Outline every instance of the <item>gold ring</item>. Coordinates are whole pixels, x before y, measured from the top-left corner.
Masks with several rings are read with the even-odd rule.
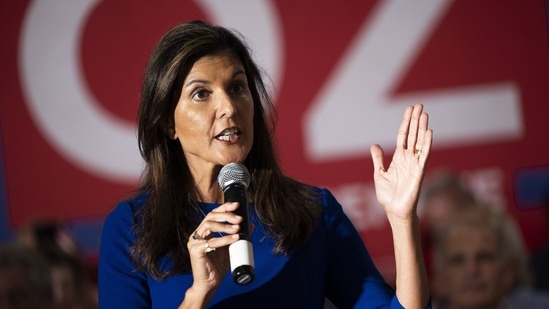
[[[417,149],[415,149],[414,152],[415,155],[420,155],[422,151],[423,150]]]
[[[206,249],[205,248],[205,253],[209,253],[214,251],[217,249],[213,247],[210,247],[207,241],[205,241],[205,245]]]

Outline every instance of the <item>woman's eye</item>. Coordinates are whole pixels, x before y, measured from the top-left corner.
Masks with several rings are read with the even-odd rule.
[[[203,101],[203,100],[207,99],[208,95],[207,91],[203,90],[198,90],[193,93],[193,99],[199,101]]]
[[[489,252],[482,252],[477,255],[477,259],[480,261],[490,262],[496,260],[497,258],[497,254],[493,254]]]
[[[447,264],[450,266],[456,267],[461,265],[464,263],[465,259],[462,255],[451,255],[447,260]]]
[[[236,83],[231,86],[231,92],[234,94],[241,94],[244,90],[244,86],[240,83]]]

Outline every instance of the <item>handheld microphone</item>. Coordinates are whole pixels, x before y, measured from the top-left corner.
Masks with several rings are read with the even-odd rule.
[[[250,283],[254,277],[254,264],[253,251],[250,233],[250,226],[248,212],[248,206],[247,189],[250,183],[251,177],[247,169],[244,165],[237,163],[229,163],[222,168],[217,179],[220,186],[224,192],[224,202],[238,202],[239,206],[235,213],[243,218],[239,231],[240,239],[229,246],[230,261],[232,277],[235,283],[244,285]]]

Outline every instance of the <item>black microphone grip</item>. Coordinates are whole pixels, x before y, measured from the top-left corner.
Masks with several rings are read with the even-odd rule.
[[[239,233],[241,239],[250,240],[250,228],[248,212],[247,189],[243,184],[235,183],[230,185],[224,193],[224,198],[225,202],[239,202],[239,207],[233,212],[237,215],[241,216],[243,219],[240,224],[240,228]]]
[[[254,264],[253,251],[250,234],[250,228],[248,211],[247,188],[243,184],[237,183],[232,183],[225,188],[224,195],[225,202],[239,202],[239,207],[233,212],[243,218],[241,223],[239,232],[240,238],[238,241],[230,245],[229,248],[231,271],[234,282],[242,285],[250,283],[254,278]]]

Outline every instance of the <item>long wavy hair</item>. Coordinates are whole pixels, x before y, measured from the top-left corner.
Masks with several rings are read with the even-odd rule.
[[[318,196],[309,186],[284,175],[278,162],[273,140],[276,116],[259,68],[254,62],[244,39],[238,32],[199,21],[195,21],[175,26],[163,36],[150,57],[145,73],[138,116],[138,138],[141,154],[146,164],[142,182],[135,194],[146,197],[144,204],[135,215],[134,231],[137,237],[130,253],[139,270],[148,272],[158,280],[174,274],[191,271],[189,253],[186,246],[189,237],[200,221],[200,212],[196,203],[200,198],[180,143],[172,139],[174,127],[173,114],[180,96],[183,82],[195,62],[202,57],[228,52],[238,56],[244,66],[254,104],[254,136],[253,145],[244,163],[252,175],[252,182],[248,190],[259,218],[276,244],[273,254],[286,254],[300,247],[310,238],[321,210]],[[160,262],[167,254],[174,263],[168,270]]]

